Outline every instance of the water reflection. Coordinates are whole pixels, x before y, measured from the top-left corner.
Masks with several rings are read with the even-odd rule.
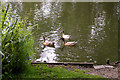
[[[105,33],[105,32],[104,28],[106,24],[105,22],[106,18],[106,12],[102,9],[100,8],[99,10],[98,4],[94,10],[93,8],[93,11],[97,11],[94,18],[93,23],[93,25],[90,25],[91,29],[91,36],[89,41],[92,42],[90,41],[99,40],[97,41],[101,40],[100,41],[104,39],[105,35],[104,37]],[[96,2],[96,4],[97,4],[97,3]],[[102,11],[101,12],[101,10],[102,10]],[[102,34],[102,35],[101,36],[101,34]],[[104,34],[104,35],[103,36],[103,34]]]
[[[96,62],[97,58],[96,58],[98,54],[95,52],[95,49],[101,44],[103,44],[104,37],[107,37],[105,36],[106,34],[104,29],[106,25],[106,11],[105,13],[104,8],[103,10],[101,5],[97,5],[100,3],[96,3],[92,6],[94,7],[92,11],[92,13],[94,13],[92,22],[93,24],[89,26],[91,29],[89,37],[90,35],[90,37],[88,41],[88,44],[92,45],[89,47],[87,47],[86,52],[90,54],[90,55],[85,56],[90,60],[88,61],[94,61],[95,64],[97,61]],[[91,55],[92,54],[94,55]]]
[[[45,3],[44,1],[42,4],[41,11],[43,11],[42,14],[43,12],[43,17],[46,18],[48,18],[50,14],[51,8],[51,3],[47,2]]]
[[[41,57],[35,61],[48,62],[56,62],[57,56],[55,53],[55,48],[51,47],[47,47],[47,45],[42,51],[40,55]]]
[[[58,17],[59,19],[60,17],[60,15],[62,11],[61,7],[62,9],[62,4],[60,3],[55,3],[47,2],[43,2],[39,5],[41,6],[39,9],[38,5],[34,6],[36,7],[34,11],[35,11],[35,14],[34,21],[35,19],[38,23],[38,20],[43,21],[42,24],[44,23],[44,24],[48,23],[49,19],[52,23],[53,28],[55,25],[54,25]]]
[[[34,6],[36,7],[34,11],[35,11],[35,15],[34,17],[35,23],[36,23],[40,26],[39,28],[39,32],[35,34],[38,35],[37,38],[36,38],[39,44],[39,49],[38,47],[37,53],[41,54],[40,55],[40,58],[36,60],[39,61],[45,62],[43,61],[50,62],[56,62],[57,60],[56,56],[57,56],[56,52],[55,52],[58,47],[59,49],[60,45],[59,40],[61,36],[60,32],[61,33],[60,29],[61,25],[61,23],[56,19],[60,18],[61,13],[62,9],[61,10],[62,6],[61,5],[63,4],[57,3],[43,2],[39,5],[41,6],[39,9],[38,5],[39,6],[38,4]],[[43,49],[40,49],[44,47],[42,43],[43,40],[39,37],[44,36],[45,36],[46,41],[51,41],[55,42],[55,48],[51,47],[46,47],[42,50]],[[39,33],[40,32],[42,33]]]

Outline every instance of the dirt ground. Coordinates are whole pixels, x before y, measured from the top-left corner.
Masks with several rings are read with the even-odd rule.
[[[72,70],[76,69],[85,70],[86,75],[87,74],[98,75],[102,76],[106,78],[117,78],[118,79],[119,78],[120,80],[120,75],[118,74],[120,71],[120,63],[116,65],[114,65],[114,68],[107,68],[109,67],[105,68],[98,69],[92,68],[87,68],[82,66],[78,66],[68,65],[67,66],[63,65],[49,65],[50,68],[51,66],[51,68],[55,66],[60,66],[67,69],[68,70]],[[119,76],[119,77],[118,78],[118,76]]]

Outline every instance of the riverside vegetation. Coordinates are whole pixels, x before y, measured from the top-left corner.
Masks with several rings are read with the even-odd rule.
[[[32,60],[34,56],[33,57],[34,49],[34,37],[32,35],[32,26],[28,26],[26,25],[28,17],[24,18],[26,19],[22,19],[14,14],[13,14],[9,6],[11,5],[9,4],[5,4],[8,6],[2,5],[1,13],[2,13],[1,17],[2,22],[0,27],[1,31],[1,40],[2,46],[1,50],[2,58],[2,77],[3,79],[14,78],[102,78],[102,77],[95,75],[85,74],[85,71],[81,70],[77,70],[69,71],[68,70],[61,67],[56,67],[50,68],[46,65],[31,65],[31,60]]]
[[[2,41],[1,39],[2,47],[1,52],[3,53],[2,62],[2,74],[3,78],[12,78],[11,74],[16,74],[21,73],[28,68],[28,65],[30,65],[30,59],[32,59],[32,57],[31,57],[34,51],[33,48],[34,41],[31,33],[31,26],[26,26],[27,20],[27,18],[23,19],[20,18],[13,14],[10,10],[10,4],[9,4],[5,7],[6,6],[2,5],[2,16],[1,14],[2,21],[2,25],[1,27],[2,33],[1,32],[2,36],[1,37]]]

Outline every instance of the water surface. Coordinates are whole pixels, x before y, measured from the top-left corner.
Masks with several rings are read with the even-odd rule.
[[[13,8],[14,13],[21,16],[23,18],[27,16],[29,17],[28,21],[28,25],[34,26],[33,31],[35,39],[35,54],[34,52],[35,57],[34,60],[40,61],[45,62],[43,61],[52,62],[93,62],[99,64],[105,64],[107,59],[108,59],[112,62],[116,61],[118,58],[118,3],[99,3],[93,2],[95,3],[85,2],[86,3],[80,2],[66,2],[62,3],[58,2],[59,3],[51,2],[53,3],[47,2],[39,2],[33,3],[27,2],[25,3],[11,3]],[[62,45],[62,41],[60,41],[61,35],[62,37],[62,32],[64,29],[65,34],[68,34],[72,36],[71,40],[69,41],[78,41],[77,45],[73,47],[65,46]],[[55,48],[51,47],[47,47],[47,45],[44,49],[42,43],[43,39],[40,37],[45,35],[46,41],[54,41],[55,43]]]

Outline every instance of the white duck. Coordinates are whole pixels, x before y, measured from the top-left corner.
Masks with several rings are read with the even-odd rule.
[[[62,38],[66,39],[64,40],[69,40],[71,37],[71,35],[66,35],[65,36],[64,31],[62,31]]]

